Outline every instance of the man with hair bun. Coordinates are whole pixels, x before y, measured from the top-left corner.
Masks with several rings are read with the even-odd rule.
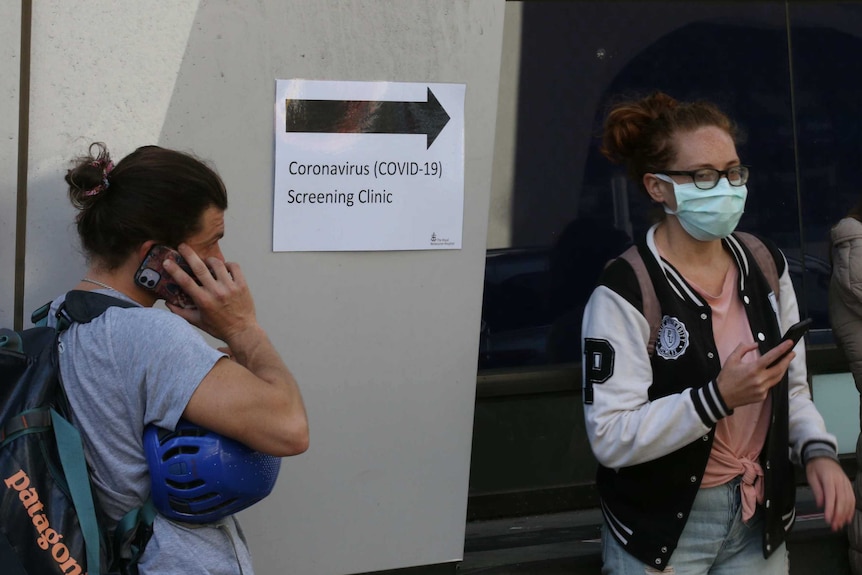
[[[112,307],[88,324],[74,324],[61,335],[60,368],[73,416],[82,437],[97,499],[106,515],[109,531],[128,512],[142,506],[151,496],[158,511],[151,536],[137,565],[140,575],[179,573],[186,575],[253,575],[252,561],[244,535],[232,513],[240,508],[229,505],[198,520],[186,512],[182,521],[158,508],[152,458],[148,458],[151,433],[157,427],[178,437],[192,426],[190,437],[205,436],[218,443],[220,453],[238,443],[252,451],[252,455],[279,457],[303,453],[308,447],[308,419],[297,383],[256,318],[253,299],[239,264],[226,261],[219,244],[225,233],[226,188],[214,170],[190,154],[155,146],[142,146],[114,165],[105,146],[96,142],[66,175],[70,198],[77,211],[76,226],[89,268],[74,289],[99,292],[127,302],[131,308]],[[190,268],[188,273],[170,258],[152,263],[185,293],[192,306],[168,302],[168,310],[152,307],[161,296],[135,280],[140,265],[157,245],[178,250]],[[227,344],[225,348],[213,349],[194,327]],[[51,304],[55,313],[64,299],[64,295]],[[88,565],[90,574],[100,570]]]
[[[663,213],[635,248],[633,259],[617,258],[606,268],[588,302],[583,319],[584,410],[588,436],[599,465],[597,480],[604,520],[602,536],[604,575],[666,571],[680,575],[757,573],[761,575],[784,575],[789,571],[785,538],[795,519],[794,464],[801,464],[827,523],[836,531],[849,522],[856,504],[848,478],[837,461],[837,443],[813,404],[808,385],[804,346],[781,340],[783,332],[800,318],[785,256],[770,242],[734,231],[745,208],[749,170],[737,157],[735,124],[715,105],[705,101],[681,102],[659,91],[642,99],[619,102],[611,108],[604,125],[602,152],[611,161],[625,165],[629,176]],[[656,334],[643,304],[656,300],[660,311]],[[641,267],[656,294],[642,293],[635,269]],[[772,270],[760,269],[764,260]]]

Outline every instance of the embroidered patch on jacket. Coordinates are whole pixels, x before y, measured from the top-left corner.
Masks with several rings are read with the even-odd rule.
[[[677,359],[684,354],[689,344],[689,334],[684,324],[676,318],[667,315],[663,317],[656,342],[655,351],[661,358],[671,360]]]
[[[585,382],[583,388],[583,403],[588,404],[593,404],[593,385],[605,382],[613,375],[615,352],[609,341],[603,339],[585,338],[584,343],[584,364]]]

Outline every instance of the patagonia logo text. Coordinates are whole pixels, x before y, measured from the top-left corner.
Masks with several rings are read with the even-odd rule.
[[[6,487],[17,491],[20,501],[32,520],[33,525],[38,534],[37,543],[41,549],[49,553],[64,575],[86,575],[77,561],[72,556],[67,546],[62,542],[63,536],[50,527],[48,518],[44,511],[44,507],[35,488],[30,487],[31,483],[30,478],[22,469],[4,480]]]

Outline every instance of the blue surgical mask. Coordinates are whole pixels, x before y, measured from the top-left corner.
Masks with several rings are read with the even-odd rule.
[[[731,186],[726,177],[722,177],[714,188],[707,190],[698,189],[694,183],[678,184],[665,174],[655,174],[656,177],[673,185],[678,210],[672,211],[665,204],[664,211],[668,214],[675,215],[687,233],[699,241],[711,241],[729,236],[735,229],[743,213],[747,194],[747,186]]]

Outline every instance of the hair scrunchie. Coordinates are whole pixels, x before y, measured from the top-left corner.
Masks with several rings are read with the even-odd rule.
[[[91,189],[83,192],[83,195],[89,197],[94,196],[108,189],[110,184],[108,178],[108,176],[114,167],[114,164],[112,160],[106,158],[104,159],[100,159],[93,161],[91,165],[102,170],[102,182],[98,185]]]

